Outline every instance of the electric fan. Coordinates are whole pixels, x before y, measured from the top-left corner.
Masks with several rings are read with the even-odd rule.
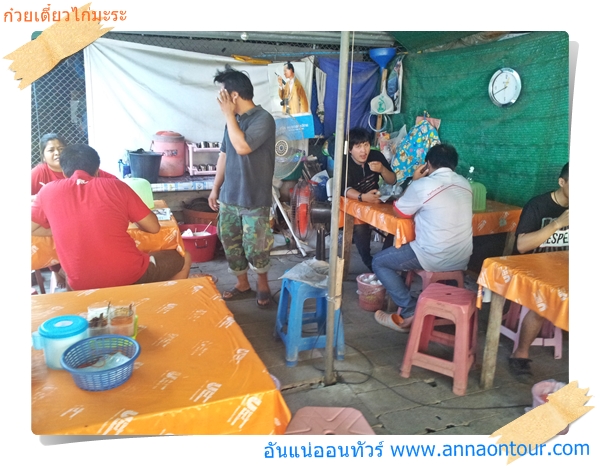
[[[302,240],[305,241],[309,235],[311,223],[310,216],[310,207],[313,200],[312,190],[310,185],[306,180],[300,179],[294,188],[291,200],[292,225],[294,229],[294,233]]]
[[[297,134],[297,129],[301,126],[294,117],[282,113],[281,115],[277,114],[276,123],[275,162],[275,166],[273,178],[273,185],[278,188],[281,186],[281,181],[292,174],[298,167],[305,156],[306,151],[302,148],[306,145],[306,139],[294,139],[303,134]]]
[[[325,255],[325,240],[326,232],[329,227],[331,219],[331,205],[327,202],[319,202],[315,200],[312,186],[305,180],[299,180],[294,188],[291,200],[291,211],[292,215],[291,222],[296,236],[305,241],[313,230],[317,232],[316,255],[316,260],[326,260]]]
[[[292,174],[298,167],[305,156],[305,150],[300,148],[307,145],[307,140],[298,138],[303,136],[301,130],[298,134],[298,130],[301,126],[294,117],[282,113],[280,114],[274,114],[276,126],[275,161],[272,192],[274,200],[278,207],[290,231],[296,242],[297,247],[304,257],[306,252],[303,246],[303,241],[295,234],[295,230],[280,201],[278,188],[282,187],[282,180]]]

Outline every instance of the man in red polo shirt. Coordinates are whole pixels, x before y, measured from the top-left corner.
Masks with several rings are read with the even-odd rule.
[[[66,179],[47,184],[40,191],[32,206],[32,236],[52,235],[60,262],[66,273],[68,285],[74,290],[109,287],[188,278],[192,258],[187,252],[184,258],[175,250],[157,251],[149,254],[140,251],[127,231],[130,222],[135,223],[141,230],[156,234],[161,228],[156,216],[130,187],[118,179],[96,177],[101,161],[96,151],[86,144],[76,144],[66,147],[60,156],[60,164]]]

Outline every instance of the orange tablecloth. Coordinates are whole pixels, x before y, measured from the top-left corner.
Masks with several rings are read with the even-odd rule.
[[[160,221],[161,228],[159,232],[155,234],[142,231],[134,224],[130,224],[128,232],[134,239],[138,248],[142,251],[147,252],[162,250],[175,249],[183,256],[185,252],[185,247],[177,222],[172,215],[171,219],[166,221]],[[59,263],[53,239],[51,236],[42,237],[38,236],[32,236],[31,257],[32,262],[31,269],[36,270],[50,266]],[[164,208],[168,207],[165,201],[159,200],[154,200],[155,208]]]
[[[518,255],[489,258],[484,260],[477,283],[509,300],[523,305],[551,321],[554,325],[564,330],[569,331],[569,251],[558,252]]]
[[[492,387],[495,372],[502,315],[505,299],[516,302],[545,317],[563,330],[568,330],[569,304],[568,300],[569,284],[568,268],[569,258],[568,251],[543,253],[497,257],[485,259],[477,281],[480,286],[478,305],[481,306],[481,286],[492,290],[492,296],[482,365],[481,384],[485,390]]]
[[[139,328],[137,337],[141,350],[130,379],[122,385],[108,391],[90,392],[78,389],[68,371],[48,369],[45,365],[42,351],[32,349],[32,432],[37,435],[146,435],[189,434],[283,434],[291,418],[290,411],[266,368],[237,324],[210,278],[201,278],[92,290],[32,296],[32,332],[50,317],[67,314],[80,314],[90,303],[106,300],[130,300],[136,304]]]
[[[413,220],[397,217],[393,211],[392,203],[372,204],[358,201],[342,197],[340,203],[340,225],[344,225],[343,213],[346,212],[354,218],[367,223],[385,232],[394,234],[396,238],[395,246],[399,247],[415,239],[415,228]],[[478,236],[514,232],[520,217],[521,207],[509,205],[489,200],[486,203],[486,210],[482,212],[474,212],[473,217],[473,235]]]

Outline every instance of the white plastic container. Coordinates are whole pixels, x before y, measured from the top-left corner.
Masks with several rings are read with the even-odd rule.
[[[52,318],[41,324],[37,331],[32,334],[33,345],[35,349],[43,349],[46,365],[52,369],[62,370],[61,357],[65,350],[75,343],[87,337],[88,323],[86,319],[80,316],[72,315],[65,315]]]

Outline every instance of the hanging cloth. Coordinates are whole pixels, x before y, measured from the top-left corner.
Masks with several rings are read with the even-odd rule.
[[[315,66],[315,77],[316,83],[318,104],[317,107],[317,115],[322,124],[324,121],[324,104],[325,98],[326,80],[327,76],[326,73],[319,68]]]

